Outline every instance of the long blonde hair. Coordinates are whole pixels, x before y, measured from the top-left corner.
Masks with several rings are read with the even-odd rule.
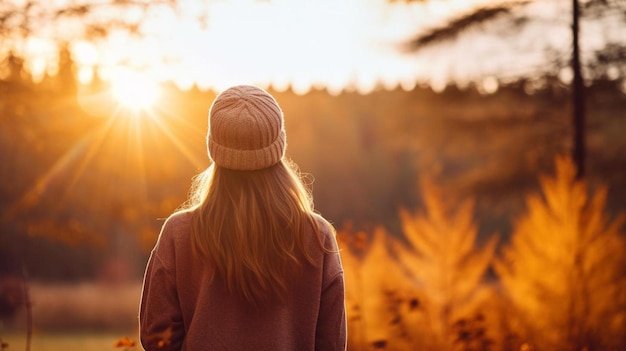
[[[249,171],[237,171],[213,165],[195,179],[188,205],[193,213],[192,226],[192,243],[197,253],[215,268],[216,275],[222,278],[229,292],[236,294],[253,304],[257,305],[277,297],[282,300],[286,299],[287,284],[290,270],[303,264],[303,259],[311,264],[316,264],[305,246],[306,237],[313,230],[322,249],[327,252],[323,245],[318,224],[314,217],[312,198],[297,172],[294,164],[282,159],[278,164],[265,169]]]

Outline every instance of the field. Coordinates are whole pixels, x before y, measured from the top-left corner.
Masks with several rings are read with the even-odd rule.
[[[77,333],[73,334],[67,333],[34,333],[31,343],[31,350],[38,351],[56,351],[73,350],[90,351],[111,350],[116,349],[114,346],[117,340],[120,339],[120,335],[108,333],[104,334],[98,333]],[[12,333],[7,335],[2,335],[2,340],[8,343],[8,350],[15,351],[26,350],[26,338],[24,333]],[[130,350],[135,350],[139,348],[130,348]],[[122,350],[123,348],[117,349]]]
[[[47,351],[80,350],[85,351],[112,350],[117,341],[124,337],[137,341],[137,318],[141,288],[140,282],[115,285],[91,283],[52,285],[37,283],[30,284],[29,293],[32,303],[33,333],[31,341],[31,351]],[[0,323],[0,339],[9,344],[8,351],[26,351],[27,336],[26,314],[22,309],[11,322]]]

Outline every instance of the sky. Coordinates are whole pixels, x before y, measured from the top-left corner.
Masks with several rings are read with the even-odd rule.
[[[429,84],[436,90],[441,90],[452,80],[461,85],[475,82],[487,92],[496,91],[499,78],[513,78],[544,66],[546,48],[567,55],[571,44],[570,21],[571,0],[539,0],[518,10],[534,19],[518,30],[509,30],[510,24],[504,17],[469,30],[453,41],[423,49],[416,53],[405,52],[401,47],[414,36],[482,5],[494,4],[497,0],[434,0],[423,2],[412,2],[377,0],[281,0],[263,1],[241,0],[179,0],[175,11],[166,6],[154,6],[146,13],[132,8],[122,13],[114,11],[101,11],[87,19],[93,21],[120,18],[132,21],[142,18],[141,38],[129,36],[125,31],[112,31],[106,39],[98,42],[76,39],[71,47],[80,80],[87,84],[96,72],[106,80],[120,79],[130,69],[155,81],[173,81],[184,90],[195,85],[201,89],[219,90],[236,83],[251,83],[283,90],[290,87],[297,93],[305,93],[312,88],[325,88],[333,94],[349,88],[366,94],[379,86],[389,89],[400,87],[410,91],[416,84]],[[36,81],[55,69],[51,59],[55,54],[54,45],[47,38],[52,32],[75,33],[82,23],[70,21],[62,26],[43,23],[39,35],[30,39],[22,48],[31,58],[28,65]],[[582,21],[582,42],[587,53],[611,43],[624,43],[625,21],[616,20]],[[560,75],[566,83],[572,77],[566,68]],[[50,6],[62,6],[67,1],[57,0],[46,3]],[[615,77],[624,75],[615,70]]]
[[[333,0],[305,1],[274,0],[270,2],[250,1],[221,1],[217,2],[183,1],[177,16],[166,10],[161,13],[155,12],[154,17],[145,23],[144,30],[150,39],[128,46],[123,36],[113,38],[103,50],[116,55],[131,55],[136,66],[157,67],[161,65],[159,57],[168,56],[167,68],[151,72],[161,80],[174,80],[183,89],[195,84],[202,89],[219,89],[240,82],[272,85],[275,89],[282,90],[291,87],[295,92],[304,93],[313,87],[324,87],[334,93],[351,87],[365,93],[372,90],[379,84],[392,88],[401,85],[407,89],[414,88],[418,71],[413,55],[402,53],[400,46],[413,35],[420,26],[435,25],[454,12],[469,8],[485,1],[469,0],[421,3],[392,3],[382,0]],[[196,20],[200,13],[207,13],[206,26]],[[109,55],[111,63],[120,59]],[[107,53],[98,53],[98,57],[106,57]],[[87,52],[90,45],[84,44]]]

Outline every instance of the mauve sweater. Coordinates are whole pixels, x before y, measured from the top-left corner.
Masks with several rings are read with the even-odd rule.
[[[190,220],[191,212],[180,212],[173,215],[164,223],[158,240],[150,256],[145,274],[139,315],[141,343],[145,350],[185,350],[194,351],[209,350],[298,351],[319,350],[324,351],[345,350],[347,338],[343,272],[334,232],[329,224],[321,216],[316,216],[322,235],[324,244],[333,253],[325,253],[320,247],[311,230],[306,242],[310,252],[318,264],[317,268],[305,261],[298,275],[289,278],[289,296],[284,303],[277,302],[261,308],[254,307],[227,292],[221,279],[209,280],[211,267],[192,253]]]

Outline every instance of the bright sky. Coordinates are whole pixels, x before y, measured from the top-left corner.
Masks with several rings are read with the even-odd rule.
[[[465,8],[477,0],[434,2],[426,4],[390,3],[384,0],[320,0],[314,1],[275,0],[267,2],[255,1],[223,1],[206,3],[201,1],[183,1],[178,18],[168,11],[157,14],[145,24],[144,30],[152,40],[125,46],[121,37],[111,41],[110,47],[103,50],[132,57],[136,66],[160,67],[159,57],[167,55],[170,61],[165,69],[160,68],[152,73],[162,80],[175,80],[182,89],[196,84],[201,88],[221,89],[232,84],[241,82],[268,85],[280,90],[291,86],[297,92],[305,93],[313,86],[323,86],[333,92],[338,92],[347,87],[353,87],[363,92],[370,91],[380,82],[391,88],[401,84],[407,88],[413,88],[416,78],[416,66],[414,58],[401,55],[397,46],[409,37],[421,25],[426,25],[454,10]],[[200,13],[208,13],[206,29],[197,21],[189,20]],[[124,47],[130,51],[121,51],[112,47]]]
[[[525,26],[520,32],[502,33],[508,24],[497,20],[490,24],[491,31],[479,29],[465,33],[455,42],[423,50],[418,55],[402,53],[399,46],[417,32],[436,25],[476,6],[494,1],[484,0],[432,0],[424,3],[380,0],[280,0],[264,1],[242,0],[218,1],[180,0],[176,14],[166,7],[155,7],[150,10],[141,27],[143,39],[129,37],[125,32],[115,32],[104,42],[97,45],[86,41],[74,41],[72,48],[73,57],[78,63],[78,76],[86,83],[93,77],[95,65],[103,79],[114,79],[121,64],[159,81],[174,80],[183,90],[197,84],[198,88],[219,90],[234,83],[254,83],[282,90],[290,85],[296,92],[305,93],[312,87],[325,87],[335,94],[346,88],[366,93],[380,85],[390,89],[399,86],[409,90],[418,82],[427,82],[439,90],[450,80],[464,81],[481,80],[486,90],[496,89],[495,75],[513,76],[543,65],[546,46],[566,52],[570,44],[569,17],[571,0],[539,1],[523,10],[539,19],[532,25]],[[582,37],[587,46],[600,47],[611,41],[622,40],[625,27],[590,23]],[[33,38],[24,49],[31,54],[30,69],[36,78],[55,68],[41,52],[53,52],[51,43],[39,38]],[[141,11],[130,11],[122,15],[129,19],[141,17]],[[100,16],[117,17],[120,13],[99,13]],[[202,14],[207,15],[204,23],[196,19]],[[71,34],[73,22],[65,30]]]

